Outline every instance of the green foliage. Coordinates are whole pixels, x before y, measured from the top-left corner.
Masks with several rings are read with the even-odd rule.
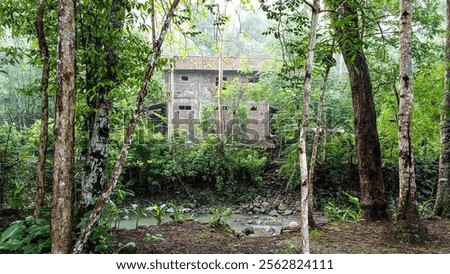
[[[131,207],[130,212],[134,214],[136,217],[136,221],[135,228],[137,229],[139,225],[139,221],[142,216],[146,217],[147,216],[146,214],[149,210],[149,208],[146,208],[141,206],[137,204],[132,204]]]
[[[102,215],[102,217],[98,224],[94,227],[86,245],[86,250],[90,252],[99,253],[112,253],[115,243],[115,239],[113,234],[111,230],[111,223],[110,219],[103,217],[104,215],[109,216],[114,216],[114,221],[116,222],[119,215],[120,210],[116,208],[114,203],[111,200]],[[87,223],[90,217],[92,211],[87,211],[83,216],[76,226],[77,229],[82,229]],[[114,207],[113,212],[115,213],[111,213],[111,207]]]
[[[39,219],[35,220],[31,215],[23,220],[14,222],[9,228],[4,231],[0,237],[0,250],[10,251],[16,253],[28,254],[33,253],[49,253],[51,248],[50,229],[50,225],[48,221],[44,219]]]
[[[220,230],[221,231],[231,231],[231,229],[229,225],[223,218],[225,218],[231,215],[232,213],[231,209],[229,208],[212,208],[211,207],[210,212],[212,215],[211,220],[206,224],[210,227],[212,227]]]
[[[425,219],[430,217],[433,216],[433,205],[434,199],[431,199],[420,202],[419,201],[418,206],[419,214],[422,219]]]
[[[315,228],[316,229],[311,230],[309,233],[310,240],[311,239],[316,239],[320,237],[324,234],[323,230]]]
[[[326,218],[331,221],[346,221],[351,218],[352,219],[356,221],[360,220],[360,202],[358,198],[350,195],[346,194],[348,197],[348,202],[350,202],[351,206],[345,207],[343,209],[335,205],[333,202],[329,201],[324,207],[324,213]]]
[[[178,222],[183,221],[184,216],[183,215],[183,205],[178,205],[173,202],[170,202],[166,205],[168,205],[172,212],[169,215],[169,217],[173,220],[171,221]]]
[[[262,172],[268,161],[268,156],[264,149],[249,147],[230,141],[223,144],[216,135],[211,134],[197,144],[186,144],[184,140],[176,140],[172,143],[167,143],[160,133],[153,133],[140,128],[136,140],[133,144],[129,154],[130,162],[129,170],[140,175],[126,179],[128,185],[139,185],[153,191],[165,192],[182,191],[191,195],[191,189],[198,189],[203,190],[209,188],[215,193],[222,197],[225,201],[234,201],[239,200],[242,193],[234,191],[237,186],[242,185],[250,192],[254,188],[263,187]]]
[[[128,216],[129,211],[127,208],[123,208],[117,205],[113,200],[109,200],[102,213],[102,218],[106,225],[110,228],[114,227],[119,229],[121,220],[126,216]]]
[[[293,254],[294,248],[295,246],[291,243],[289,242],[285,244],[285,248],[280,250],[276,249],[277,250],[272,250],[272,253],[275,254]]]
[[[153,234],[147,233],[145,237],[144,238],[145,241],[151,241],[160,242],[165,240],[165,237],[161,234]]]
[[[167,207],[166,203],[161,205],[155,204],[148,208],[148,209],[150,213],[154,216],[157,222],[157,226],[158,225],[162,224],[166,215]]]

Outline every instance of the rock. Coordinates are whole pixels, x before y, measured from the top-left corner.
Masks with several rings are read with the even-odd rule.
[[[261,223],[263,224],[266,225],[282,225],[282,222],[272,219],[268,220],[265,221]]]
[[[261,205],[262,207],[267,208],[270,206],[270,203],[266,202],[262,202]]]
[[[285,210],[284,215],[292,215],[293,211],[289,209],[287,210]]]
[[[269,214],[271,216],[278,216],[278,214],[277,210],[274,209],[270,211]]]
[[[246,224],[254,224],[254,220],[250,220],[246,222],[248,223]]]
[[[183,208],[182,213],[188,213],[192,212],[192,209],[190,208]]]
[[[278,211],[283,212],[288,209],[287,208],[287,207],[285,203],[281,202],[279,206],[278,207]]]
[[[248,235],[253,234],[254,234],[254,231],[252,227],[246,227],[243,231],[242,229],[242,233],[243,233],[248,236]]]
[[[291,229],[294,228],[298,227],[299,225],[300,224],[294,221],[293,221],[291,222],[287,225],[287,228]]]
[[[272,227],[269,227],[266,231],[267,233],[272,235],[275,234],[276,234],[276,230]]]

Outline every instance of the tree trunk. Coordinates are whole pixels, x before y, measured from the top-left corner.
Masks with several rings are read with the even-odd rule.
[[[337,12],[333,17],[334,23],[341,21],[335,27],[337,37],[337,41],[340,48],[346,64],[350,80],[354,115],[354,123],[356,143],[356,153],[358,160],[358,165],[361,193],[361,218],[367,221],[385,220],[389,219],[388,210],[388,203],[382,178],[381,163],[381,152],[376,122],[376,115],[373,98],[371,80],[369,71],[365,56],[362,50],[362,43],[359,27],[357,8],[358,2],[354,1],[341,1],[336,5],[340,7]]]
[[[309,218],[309,227],[316,227],[315,221],[313,217],[313,196],[314,182],[315,168],[316,164],[320,138],[325,128],[321,128],[322,110],[324,103],[327,83],[331,66],[331,64],[327,62],[324,77],[321,89],[321,93],[318,104],[316,116],[316,129],[314,135],[311,155],[310,162],[308,181],[308,196]]]
[[[307,145],[307,135],[309,124],[311,92],[311,85],[312,71],[314,59],[314,53],[320,6],[320,0],[314,0],[313,2],[311,24],[308,50],[305,69],[304,92],[304,101],[302,125],[300,132],[299,149],[299,162],[301,178],[301,235],[302,253],[306,254],[310,254],[309,241],[309,221],[308,223],[309,203],[308,194],[309,190],[308,183],[309,183],[306,143]]]
[[[449,179],[450,175],[450,0],[447,0],[447,19],[445,50],[446,65],[444,93],[441,111],[441,121],[440,144],[439,171],[439,176],[436,199],[434,210],[434,213],[438,216],[450,218],[450,183]]]
[[[136,105],[133,116],[128,126],[124,141],[111,176],[103,192],[96,203],[91,215],[75,244],[73,253],[81,253],[94,226],[98,221],[101,213],[104,207],[109,200],[116,186],[119,177],[121,173],[122,166],[126,159],[131,143],[134,131],[142,111],[142,107],[145,99],[148,93],[148,88],[156,69],[157,62],[161,54],[161,49],[165,35],[169,28],[170,23],[173,17],[180,0],[174,0],[163,22],[159,36],[152,52],[149,65],[146,70],[144,80],[137,98]]]
[[[49,83],[49,74],[50,70],[49,61],[49,52],[44,30],[44,23],[43,23],[45,3],[41,0],[40,0],[35,24],[36,24],[36,30],[41,54],[43,61],[43,69],[41,83],[41,100],[42,104],[41,109],[41,120],[40,137],[39,156],[37,166],[37,176],[35,200],[34,218],[38,220],[42,206],[44,198],[45,176],[45,170],[46,154],[48,142],[48,120],[49,116],[48,105],[48,98],[47,91]]]
[[[73,151],[74,141],[74,115],[75,95],[76,91],[75,86],[75,0],[60,0],[58,7],[59,20],[58,25],[58,52],[57,75],[57,87],[55,103],[54,149],[53,185],[52,206],[52,216],[51,220],[52,228],[51,234],[52,240],[52,253],[70,253],[71,249],[72,235],[72,197],[74,181],[73,167],[74,157]]]
[[[93,204],[93,195],[99,195],[104,185],[104,175],[107,162],[108,150],[108,145],[110,129],[110,116],[112,108],[112,100],[108,96],[117,81],[117,66],[119,62],[119,54],[118,50],[121,40],[121,33],[124,23],[125,7],[128,0],[115,0],[111,2],[110,11],[110,28],[109,33],[113,33],[117,36],[103,44],[99,50],[105,49],[106,55],[105,59],[106,72],[101,81],[105,84],[99,89],[98,98],[95,104],[96,111],[90,136],[90,141],[86,163],[86,174],[83,181],[82,192],[82,204],[88,206]]]
[[[416,197],[416,187],[414,165],[414,159],[412,141],[412,125],[411,127],[413,108],[413,69],[411,52],[412,28],[412,5],[411,0],[400,0],[400,7],[400,97],[398,115],[398,134],[399,156],[399,211],[397,220],[402,230],[402,234],[415,241],[422,240],[426,233],[426,229],[422,226],[418,209]],[[421,236],[419,240],[417,235]]]

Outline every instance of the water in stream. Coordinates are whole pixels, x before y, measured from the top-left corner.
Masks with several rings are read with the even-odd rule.
[[[223,218],[230,226],[235,231],[239,232],[247,228],[252,228],[256,235],[262,235],[279,234],[282,228],[287,226],[290,222],[300,222],[300,216],[287,216],[277,217],[266,215],[233,214]],[[130,216],[129,219],[123,220],[119,223],[119,228],[134,229],[135,227],[136,220],[134,216]],[[139,221],[139,226],[147,226],[156,225],[156,219],[152,216],[147,217],[142,217]],[[203,215],[196,215],[194,219],[205,223],[211,220],[212,216],[211,214],[205,214]],[[315,219],[317,223],[323,223],[327,221],[323,218],[319,217]],[[163,222],[171,222],[172,220],[167,216]]]

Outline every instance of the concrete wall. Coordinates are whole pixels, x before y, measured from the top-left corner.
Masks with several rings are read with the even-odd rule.
[[[186,120],[198,120],[200,112],[203,106],[213,105],[217,105],[217,99],[216,94],[217,90],[216,83],[218,72],[213,70],[168,70],[165,75],[166,91],[170,93],[172,99],[168,106],[168,117],[172,124],[168,129],[173,129],[175,124],[180,124],[180,127],[187,129],[192,130],[192,125]],[[258,143],[264,146],[272,146],[268,144],[264,144],[269,133],[269,105],[265,102],[245,101],[248,108],[248,118],[242,127],[245,128],[251,143]],[[232,82],[235,78],[239,78],[242,83],[248,82],[250,78],[255,77],[255,75],[243,75],[236,72],[238,71],[224,71],[224,77],[226,77],[228,82]],[[231,114],[223,110],[226,129],[229,133],[233,131],[231,124],[235,123]]]

